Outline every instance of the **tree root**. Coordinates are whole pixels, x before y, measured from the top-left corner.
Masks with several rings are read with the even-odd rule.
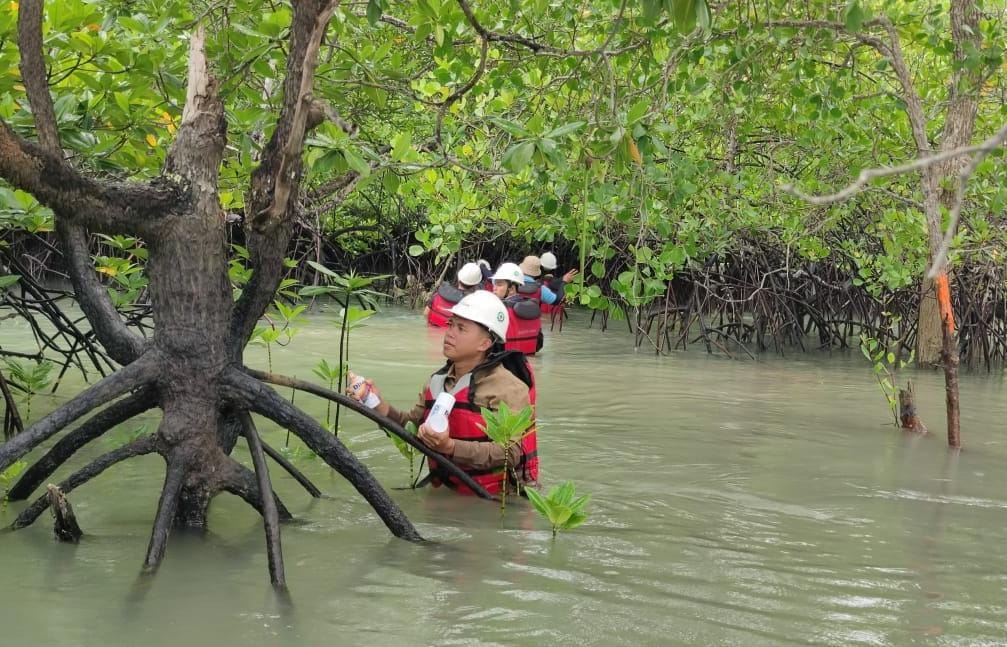
[[[399,425],[352,398],[308,382],[286,376],[245,368],[247,374],[260,381],[283,386],[288,386],[338,403],[368,418],[389,432],[395,435],[437,463],[468,486],[479,497],[490,500],[497,500],[464,471],[447,458],[431,449]]]
[[[266,536],[268,563],[271,582],[274,588],[278,590],[284,590],[286,586],[277,505],[272,495],[272,488],[263,448],[256,429],[250,415],[243,410],[239,415],[243,428],[243,432],[248,443],[262,500],[264,529]]]
[[[59,484],[59,488],[64,494],[68,494],[78,487],[94,478],[110,467],[124,460],[135,457],[152,453],[157,448],[153,436],[145,436],[101,456],[76,472]],[[32,524],[51,505],[47,494],[37,499],[20,513],[10,527],[15,530],[24,528]]]
[[[185,480],[186,464],[176,450],[175,454],[169,457],[165,475],[165,479],[158,505],[147,553],[143,567],[144,573],[151,574],[156,571],[163,557],[167,541],[175,516],[180,492]]]
[[[70,502],[57,486],[50,484],[47,487],[47,497],[54,520],[54,533],[59,542],[78,543],[83,533],[78,524]]]
[[[229,467],[233,472],[224,484],[222,490],[239,497],[252,507],[261,515],[266,515],[258,481],[254,473],[244,466],[233,459],[229,459]],[[273,500],[277,510],[279,521],[293,521],[293,516],[274,491]]]
[[[109,402],[130,390],[146,384],[156,376],[158,370],[156,358],[146,354],[134,363],[90,386],[46,416],[30,426],[12,439],[0,446],[0,471],[4,470],[35,447],[93,409]]]
[[[110,405],[61,439],[41,458],[24,472],[20,479],[9,491],[8,499],[14,501],[25,500],[49,477],[81,448],[113,427],[155,406],[154,394],[144,390],[129,396]]]
[[[319,425],[314,419],[291,405],[265,384],[239,371],[227,372],[223,381],[225,388],[233,400],[242,401],[251,410],[270,419],[291,431],[300,438],[317,454],[351,483],[369,503],[388,528],[395,536],[412,541],[421,541],[422,537],[411,523],[363,464],[334,437]]]
[[[264,442],[260,440],[264,453],[272,459],[286,471],[314,498],[320,498],[322,494],[318,487],[311,481],[279,452],[275,449]]]

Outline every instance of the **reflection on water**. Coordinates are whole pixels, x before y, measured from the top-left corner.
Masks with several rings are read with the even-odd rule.
[[[965,451],[958,457],[946,453],[941,437],[910,438],[886,426],[887,412],[866,365],[854,357],[803,357],[737,362],[689,351],[662,358],[632,353],[631,340],[618,328],[603,335],[575,318],[534,362],[539,381],[540,449],[546,482],[574,479],[592,498],[590,522],[556,540],[525,505],[513,504],[502,521],[496,506],[442,492],[394,490],[392,494],[433,544],[417,546],[393,539],[346,484],[316,459],[299,463],[330,498],[311,501],[292,480],[274,469],[273,482],[300,522],[285,527],[283,539],[292,599],[278,600],[268,586],[261,522],[240,502],[226,496],[215,502],[207,535],[175,535],[156,578],[137,580],[164,468],[159,457],[145,457],[118,466],[72,495],[86,538],[78,547],[55,544],[45,523],[23,532],[0,534],[5,583],[0,598],[4,644],[103,645],[362,645],[1007,644],[1007,556],[1003,550],[1007,496],[1000,467],[1007,455],[997,424],[1006,416],[1000,376],[966,376],[963,381]],[[352,363],[397,404],[409,405],[440,360],[440,339],[415,314],[385,314],[354,333]],[[408,484],[408,467],[385,436],[359,418],[344,416],[344,439],[390,489]],[[317,360],[336,357],[330,314],[321,312],[300,330],[291,348],[273,352],[274,370],[308,379]],[[943,393],[938,374],[914,374],[924,421],[941,428]],[[326,404],[299,393],[295,401],[322,419]],[[27,331],[4,323],[0,344],[26,339]],[[109,450],[111,443],[99,439],[78,460]],[[284,434],[261,423],[272,444],[283,445]],[[264,367],[266,353],[252,348],[248,363]],[[0,514],[7,524],[23,503]],[[35,408],[54,406],[44,397]]]

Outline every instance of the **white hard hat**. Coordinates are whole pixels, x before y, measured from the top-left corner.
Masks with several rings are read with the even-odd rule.
[[[462,266],[457,275],[457,280],[461,283],[467,286],[474,286],[479,284],[482,280],[482,273],[478,265],[472,261]]]
[[[500,341],[506,341],[509,318],[506,307],[501,300],[491,292],[483,290],[479,290],[463,297],[458,303],[451,308],[452,314],[462,318],[479,324],[485,327]]]
[[[487,269],[487,270],[491,269],[489,262],[483,259],[479,259],[477,262],[478,265]]]
[[[518,265],[514,263],[507,262],[500,265],[493,276],[491,280],[506,280],[521,285],[524,283],[524,273]]]
[[[555,255],[551,252],[546,252],[541,255],[540,260],[542,269],[547,270],[555,270],[558,264]]]

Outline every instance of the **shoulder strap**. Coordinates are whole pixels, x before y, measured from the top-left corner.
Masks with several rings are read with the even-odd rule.
[[[436,399],[439,395],[445,391],[445,384],[447,377],[447,366],[431,376],[429,387],[433,399]],[[469,373],[459,378],[450,392],[453,396],[472,385],[472,373]]]

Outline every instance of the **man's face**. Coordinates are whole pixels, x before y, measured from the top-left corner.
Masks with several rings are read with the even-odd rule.
[[[502,300],[509,296],[510,289],[512,284],[508,281],[504,280],[495,280],[493,286],[493,291],[496,296]]]
[[[453,361],[462,361],[471,359],[489,350],[492,345],[492,340],[488,331],[479,324],[453,315],[448,324],[448,327],[443,340],[443,353],[446,358]]]

